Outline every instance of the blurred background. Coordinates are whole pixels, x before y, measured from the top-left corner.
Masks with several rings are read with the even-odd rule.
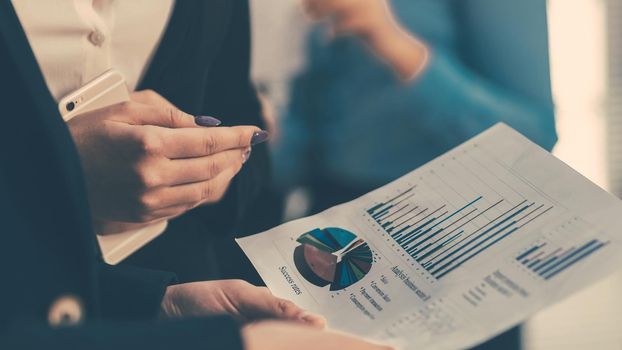
[[[551,87],[554,104],[558,141],[553,151],[555,155],[604,188],[620,196],[622,191],[622,0],[549,0],[547,4],[548,35]],[[584,291],[541,312],[528,322],[523,333],[525,349],[622,349],[622,272]],[[253,76],[265,99],[267,112],[274,117],[277,125],[289,102],[291,80],[306,66],[305,43],[311,24],[305,17],[296,1],[270,0],[252,0],[253,28]],[[286,219],[305,215],[309,208],[307,192],[301,187],[288,195],[284,210]],[[478,2],[493,9],[506,1],[485,0]]]
[[[620,196],[622,192],[622,32],[622,3],[618,0],[549,0],[548,9],[552,84],[554,96],[559,141],[554,150],[556,155],[602,187]],[[527,349],[622,349],[622,272],[540,313],[529,322],[525,335]]]

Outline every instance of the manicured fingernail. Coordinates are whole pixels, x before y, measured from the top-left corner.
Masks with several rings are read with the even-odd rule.
[[[252,148],[250,147],[249,146],[245,152],[244,152],[242,156],[243,160],[243,164],[247,162],[250,157],[252,152]]]
[[[304,312],[300,317],[301,320],[307,323],[315,325],[323,328],[324,327],[326,326],[326,319],[323,317],[319,315],[308,312]]]
[[[251,146],[253,146],[264,142],[268,140],[269,136],[269,133],[266,131],[262,130],[258,132],[256,132],[254,133],[251,139]]]
[[[219,119],[209,116],[196,116],[195,119],[195,123],[198,125],[208,127],[212,127],[221,125],[222,123]]]

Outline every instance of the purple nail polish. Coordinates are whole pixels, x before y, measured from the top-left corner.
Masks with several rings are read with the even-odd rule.
[[[254,133],[251,139],[251,146],[255,146],[256,145],[267,141],[269,137],[269,133],[266,131],[262,130],[258,132],[256,132]]]
[[[219,119],[209,116],[196,116],[195,119],[195,123],[198,125],[208,127],[213,127],[221,125],[222,123]]]

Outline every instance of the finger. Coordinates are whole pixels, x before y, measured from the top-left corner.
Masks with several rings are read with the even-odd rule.
[[[328,349],[346,349],[369,350],[397,350],[390,346],[371,342],[363,338],[346,333],[340,332],[326,331],[320,336],[316,336],[317,341],[316,346],[317,348]]]
[[[130,97],[132,101],[161,108],[170,109],[176,109],[178,108],[165,98],[156,92],[152,90],[143,90],[132,93]],[[218,126],[222,123],[219,119],[209,116],[195,116],[195,126],[211,127]]]
[[[354,6],[358,0],[307,0],[305,3],[305,8],[308,14],[314,18],[319,19],[336,16],[340,16],[346,11]]]
[[[130,98],[131,100],[139,103],[153,106],[161,108],[176,108],[172,103],[162,96],[156,92],[152,90],[142,90],[140,91],[136,91],[131,93]]]
[[[302,4],[303,9],[305,14],[311,18],[312,19],[318,19],[316,14],[315,5],[313,0],[304,0]]]
[[[265,141],[267,137],[267,132],[263,131],[257,127],[253,126],[236,126],[234,127],[227,127],[192,129],[170,129],[162,133],[162,138],[165,150],[165,155],[170,159],[201,157],[210,155],[227,150],[241,148],[246,148],[260,141]]]
[[[290,321],[307,325],[315,328],[322,329],[326,326],[326,320],[321,316],[308,312],[301,308],[291,301],[276,297],[265,287],[261,288],[255,287],[254,296],[251,298],[245,298],[250,301],[239,306],[245,317],[250,320],[274,319],[286,321]]]
[[[325,329],[327,325],[327,322],[325,318],[320,315],[312,313],[307,311],[303,313],[303,314],[299,316],[299,319],[302,323],[317,329]]]
[[[241,303],[239,308],[248,319],[255,320],[267,319],[288,320],[296,320],[305,313],[305,311],[292,302],[287,300],[275,297],[266,287],[254,287],[248,294],[253,294],[253,296],[245,298]]]
[[[335,338],[329,341],[330,343],[335,344],[340,344],[339,346],[334,348],[343,349],[374,350],[398,350],[391,346],[382,344],[374,343],[358,337],[349,334],[343,333],[332,333]]]
[[[239,163],[238,165],[228,168],[212,180],[205,182],[205,186],[203,191],[205,198],[194,207],[196,207],[211,203],[215,203],[219,201],[224,197],[233,178],[238,174],[242,167]],[[212,190],[211,191],[208,189],[210,186],[210,181]]]
[[[334,22],[331,28],[333,37],[336,37],[349,34],[354,33],[362,32],[365,28],[367,24],[366,20],[358,16],[345,16]]]
[[[179,159],[169,160],[165,170],[164,171],[165,183],[171,186],[187,184],[206,181],[217,177],[220,173],[229,168],[240,168],[244,161],[245,154],[248,148],[237,148],[220,152],[209,156],[192,158]]]
[[[155,223],[164,220],[169,220],[176,217],[182,215],[193,207],[190,205],[175,205],[152,211],[143,216],[142,221],[146,223]]]
[[[262,311],[266,311],[263,318],[270,318],[298,323],[313,327],[319,329],[324,329],[326,325],[326,321],[322,316],[311,313],[301,308],[294,303],[290,301],[272,296],[269,307]]]
[[[394,350],[394,348],[384,345],[373,344],[362,339],[342,332],[322,331],[314,330],[284,322],[272,321],[265,321],[244,326],[242,332],[244,338],[247,344],[247,349],[314,349],[337,350],[347,349],[366,350]]]
[[[111,107],[115,109],[113,115],[110,119],[116,121],[132,125],[149,125],[175,129],[180,128],[197,128],[194,117],[174,107],[160,107],[131,101],[119,104]]]
[[[238,173],[241,167],[234,166],[226,169],[214,178],[207,181],[168,187],[162,187],[149,192],[143,196],[142,201],[150,213],[158,210],[176,206],[185,206],[189,208],[193,208],[208,203],[212,203],[219,200],[223,197],[227,190],[232,178]]]

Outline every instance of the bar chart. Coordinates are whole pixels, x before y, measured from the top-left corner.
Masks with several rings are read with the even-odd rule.
[[[399,189],[391,196],[376,202],[366,208],[366,213],[396,245],[402,248],[404,255],[421,266],[435,279],[441,279],[468,262],[508,238],[519,234],[528,225],[551,212],[555,206],[551,201],[519,178],[513,177],[501,163],[480,161],[475,150],[446,161],[422,174],[414,181]]]
[[[478,196],[455,210],[450,210],[446,204],[431,208],[417,205],[415,201],[406,201],[415,196],[415,187],[412,187],[392,199],[370,208],[367,212],[409,255],[426,269],[430,274],[439,279],[507,237],[515,233],[530,222],[551,209],[525,200],[504,210],[499,214],[478,225],[472,225],[476,219],[480,219],[497,207],[502,207],[504,200],[499,200],[485,207],[477,206],[478,202],[483,202],[483,196]]]
[[[546,280],[548,280],[560,274],[584,260],[609,244],[609,242],[596,239],[592,239],[576,245],[571,245],[567,247],[563,247],[550,242],[544,242],[535,244],[514,258],[515,260],[536,275]]]

